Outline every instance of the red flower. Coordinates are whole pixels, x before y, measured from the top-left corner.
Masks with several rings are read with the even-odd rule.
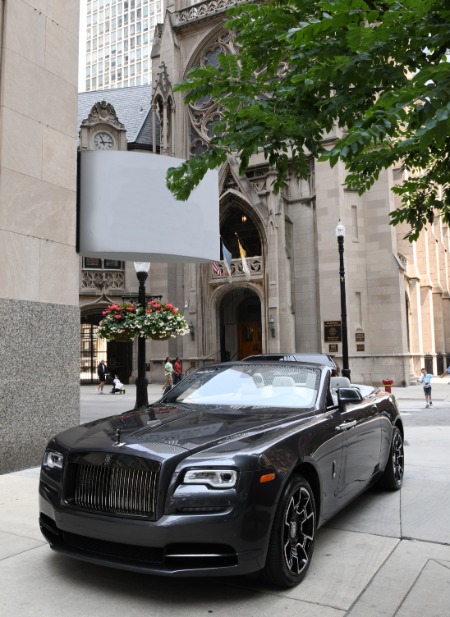
[[[116,319],[122,319],[122,315],[117,313],[114,315],[115,320]]]

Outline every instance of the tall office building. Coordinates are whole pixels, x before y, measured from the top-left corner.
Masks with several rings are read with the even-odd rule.
[[[86,36],[85,91],[91,91],[141,85],[151,83],[151,54],[155,25],[162,22],[163,0],[86,0]]]

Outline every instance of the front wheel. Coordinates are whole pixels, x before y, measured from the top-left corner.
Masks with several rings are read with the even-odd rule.
[[[397,490],[401,488],[403,482],[404,470],[404,448],[403,439],[400,430],[394,426],[389,457],[384,473],[381,479],[381,485],[388,490]]]
[[[266,582],[286,589],[295,586],[301,582],[305,576],[310,564],[314,547],[316,527],[316,510],[313,492],[308,482],[302,476],[294,476],[286,486],[276,512],[270,539],[265,568],[262,572],[262,576]]]

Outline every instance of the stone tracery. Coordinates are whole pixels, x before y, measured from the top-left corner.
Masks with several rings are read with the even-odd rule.
[[[192,155],[199,154],[205,150],[212,136],[212,128],[215,123],[221,119],[221,111],[219,105],[210,97],[204,97],[188,105],[188,110],[191,128],[190,135],[190,151]],[[227,53],[237,55],[237,46],[233,33],[228,31],[222,30],[217,37],[199,52],[193,64],[197,66],[218,66],[218,55]]]

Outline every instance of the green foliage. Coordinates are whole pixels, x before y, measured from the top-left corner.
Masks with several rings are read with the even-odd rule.
[[[254,153],[261,150],[278,175],[273,189],[279,190],[285,182],[291,166],[301,178],[308,175],[308,156],[312,155],[333,165],[340,160],[346,164],[348,186],[362,193],[372,186],[382,170],[392,165],[402,166],[408,173],[407,183],[393,190],[401,196],[401,207],[392,213],[392,224],[405,221],[411,225],[410,239],[415,240],[436,209],[450,223],[449,169],[450,135],[450,6],[447,0],[267,0],[263,3],[244,4],[229,10],[227,27],[238,34],[239,56],[219,56],[219,65],[193,69],[177,89],[185,93],[186,102],[194,102],[204,96],[214,97],[224,116],[216,126],[209,150],[168,172],[168,186],[178,199],[186,199],[208,170],[220,166],[231,153],[239,156],[241,173],[245,172]],[[341,136],[330,145],[323,140],[325,134],[337,130]]]

